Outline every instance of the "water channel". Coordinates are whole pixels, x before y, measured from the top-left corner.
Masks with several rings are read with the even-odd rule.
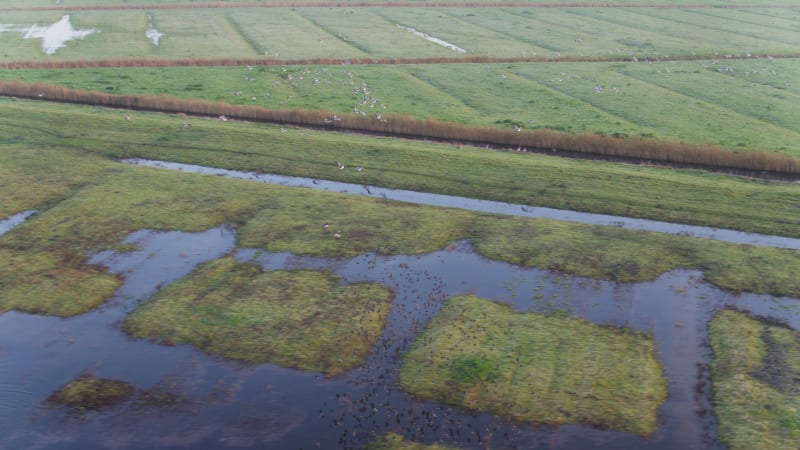
[[[219,176],[294,187],[302,187],[334,192],[419,204],[463,209],[485,213],[500,214],[534,218],[542,218],[596,225],[613,226],[628,229],[650,231],[682,236],[690,236],[734,243],[800,250],[800,239],[780,236],[765,235],[731,230],[642,219],[540,207],[430,193],[355,184],[309,178],[212,168],[196,165],[136,158],[120,160],[123,163],[181,171]]]
[[[235,230],[222,226],[200,233],[138,231],[123,241],[139,249],[128,253],[101,252],[89,260],[123,276],[125,282],[103,306],[67,320],[12,312],[0,315],[0,448],[87,449],[212,448],[336,449],[361,448],[373,435],[393,431],[420,442],[442,441],[463,449],[481,449],[487,442],[495,449],[619,449],[718,448],[710,412],[708,387],[695,389],[707,376],[704,366],[710,359],[705,324],[722,307],[734,307],[785,321],[796,329],[800,326],[800,302],[796,299],[725,292],[704,283],[700,272],[674,271],[646,283],[617,284],[509,265],[477,256],[467,243],[459,242],[431,254],[408,256],[363,255],[343,260],[308,257],[235,248]],[[596,323],[629,327],[653,334],[668,383],[669,397],[659,410],[659,430],[646,438],[574,424],[553,428],[506,422],[486,414],[469,413],[434,402],[409,398],[395,383],[401,355],[448,296],[467,292],[510,304],[516,311],[563,311]],[[128,338],[118,328],[126,314],[164,285],[188,274],[197,264],[227,254],[260,265],[266,270],[306,268],[333,271],[346,283],[369,280],[391,288],[396,296],[383,333],[362,366],[333,378],[265,364],[250,365],[210,356],[185,345],[170,347]],[[134,401],[103,411],[77,414],[48,404],[46,398],[66,382],[85,372],[128,381],[141,390],[155,389],[174,394],[182,400],[168,405],[149,405]]]

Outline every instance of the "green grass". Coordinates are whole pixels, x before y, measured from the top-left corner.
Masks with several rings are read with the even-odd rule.
[[[644,136],[690,143],[713,144],[732,149],[752,148],[800,155],[800,126],[795,118],[800,114],[800,60],[722,60],[715,65],[706,60],[669,63],[562,63],[309,66],[213,67],[23,70],[0,70],[0,78],[45,82],[74,88],[120,94],[168,94],[183,98],[197,98],[270,108],[311,108],[343,113],[352,112],[354,106],[372,116],[398,114],[470,124],[506,128],[516,125],[528,129],[544,128],[569,132],[625,136]],[[605,86],[602,93],[594,92],[597,85]]]
[[[780,22],[777,28],[771,18],[753,17],[748,10],[709,8],[698,10],[671,8],[476,8],[464,7],[430,8],[399,7],[387,8],[342,6],[335,8],[283,8],[175,9],[150,11],[159,30],[165,34],[161,46],[153,48],[144,36],[147,25],[145,10],[99,11],[70,11],[75,26],[95,28],[100,31],[81,42],[73,42],[56,53],[57,58],[77,59],[134,57],[141,58],[226,57],[264,56],[285,59],[325,56],[350,57],[392,57],[459,56],[457,52],[409,33],[396,25],[401,24],[429,34],[465,49],[470,53],[500,57],[539,56],[616,57],[709,54],[715,51],[735,54],[754,53],[791,54],[797,52],[800,36],[797,29],[786,24],[787,16],[797,15],[791,10],[765,11]],[[13,40],[0,46],[0,56],[6,60],[50,59],[34,46],[21,41],[22,33],[9,33]],[[54,23],[64,11],[4,12],[3,23],[24,25]],[[732,20],[730,13],[740,14]]]
[[[295,129],[279,132],[281,127],[192,119],[193,128],[181,128],[181,117],[136,112],[131,123],[121,117],[127,113],[93,108],[7,100],[0,102],[0,143],[24,144],[34,148],[49,146],[116,157],[144,157],[219,167],[305,176],[541,206],[622,215],[780,235],[800,236],[800,203],[793,200],[800,194],[800,185],[747,180],[693,171],[681,171],[563,159],[536,155],[437,145],[425,143]],[[364,172],[337,169],[337,159],[351,167],[364,166]]]
[[[656,357],[652,338],[626,330],[593,325],[576,318],[513,312],[510,307],[470,296],[452,297],[416,340],[404,358],[399,377],[401,387],[415,396],[438,400],[470,410],[487,411],[509,420],[550,425],[576,423],[646,435],[656,430],[656,410],[666,397],[666,382]]]
[[[135,388],[127,382],[111,379],[97,378],[91,375],[80,375],[52,394],[48,399],[50,403],[62,405],[74,410],[82,411],[91,410],[101,410],[127,400],[134,394]]]
[[[800,373],[800,337],[797,332],[788,327],[759,319],[737,311],[723,310],[716,315],[708,325],[713,353],[712,364],[712,376],[714,412],[717,417],[719,438],[730,450],[745,449],[794,449],[800,446],[800,387],[797,380]]]
[[[267,362],[304,370],[322,372],[329,376],[337,375],[360,364],[381,332],[391,305],[391,291],[379,285],[364,283],[339,286],[340,279],[331,273],[308,271],[283,271],[265,272],[253,265],[236,263],[232,258],[227,257],[201,265],[192,275],[168,286],[128,316],[123,323],[123,330],[135,338],[149,338],[169,345],[189,343],[209,353],[252,363]]]
[[[447,446],[432,444],[434,445],[428,445],[405,441],[401,435],[394,433],[388,433],[378,437],[367,444],[365,450],[455,450],[455,448]]]
[[[5,102],[3,128],[6,141],[0,144],[3,178],[12,194],[1,210],[9,214],[32,208],[42,209],[40,214],[0,238],[0,309],[63,316],[77,315],[103,302],[120,283],[101,268],[85,266],[86,257],[94,252],[115,247],[126,234],[141,229],[200,231],[229,222],[239,227],[239,244],[279,251],[341,257],[372,251],[393,254],[413,254],[434,251],[457,239],[469,239],[483,256],[518,264],[619,281],[644,281],[676,268],[702,269],[707,279],[719,287],[800,297],[800,282],[795,274],[800,252],[726,244],[713,241],[553,221],[493,216],[235,180],[119,165],[96,154],[157,157],[211,165],[228,165],[239,168],[294,173],[360,182],[409,187],[464,195],[503,187],[508,192],[524,188],[531,174],[546,180],[548,169],[563,185],[587,183],[585,196],[596,195],[625,180],[656,197],[665,192],[691,192],[673,181],[681,180],[709,194],[705,202],[699,195],[696,208],[715,205],[706,214],[724,215],[726,202],[731,212],[761,218],[771,211],[779,225],[791,217],[795,186],[752,182],[700,174],[570,161],[543,157],[392,142],[388,140],[308,132],[307,137],[269,127],[196,120],[189,131],[181,127],[178,118],[136,113],[130,123],[113,113],[92,108]],[[333,160],[366,166],[363,172],[337,170]],[[461,175],[458,180],[443,178],[436,167],[448,167]],[[233,153],[233,149],[250,148],[253,153]],[[275,153],[266,159],[260,149]],[[594,185],[606,176],[608,185]],[[264,161],[277,162],[281,167],[272,167]],[[188,132],[192,142],[180,135]],[[303,157],[302,148],[312,152]]]

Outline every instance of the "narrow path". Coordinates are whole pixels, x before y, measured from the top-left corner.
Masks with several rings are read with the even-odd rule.
[[[212,175],[294,187],[303,187],[346,194],[363,196],[424,205],[462,209],[484,213],[509,215],[533,218],[542,218],[595,225],[612,226],[634,230],[648,231],[749,245],[800,250],[800,239],[743,232],[738,231],[633,218],[532,206],[430,193],[385,188],[309,178],[267,174],[212,168],[196,165],[134,158],[121,160],[122,163],[187,172]]]

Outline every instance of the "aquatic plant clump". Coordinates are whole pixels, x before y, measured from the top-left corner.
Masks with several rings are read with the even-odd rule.
[[[332,273],[303,270],[293,271],[262,271],[258,266],[236,262],[232,257],[225,257],[202,265],[191,275],[170,285],[134,311],[123,323],[123,330],[135,338],[148,338],[169,345],[188,343],[207,352],[252,363],[271,363],[304,370],[322,372],[329,376],[336,375],[358,365],[371,349],[382,330],[391,305],[392,296],[389,290],[377,284],[359,283],[340,286],[338,277]]]
[[[367,445],[365,450],[455,450],[457,448],[435,444],[431,445],[420,444],[413,442],[405,441],[401,435],[394,433],[389,433],[376,438]]]
[[[713,389],[713,411],[717,418],[719,438],[730,450],[747,449],[800,449],[800,333],[785,325],[753,317],[735,310],[722,310],[708,323],[711,346],[713,352],[711,376]]]
[[[127,400],[134,394],[135,388],[127,382],[111,379],[97,378],[88,374],[75,378],[50,396],[48,401],[55,404],[59,404],[77,410],[101,410]]]
[[[656,430],[656,410],[666,398],[666,382],[656,357],[653,338],[628,330],[594,325],[572,317],[513,312],[510,307],[471,296],[460,296],[449,299],[441,311],[421,334],[404,357],[399,379],[401,387],[415,396],[442,401],[471,410],[490,412],[509,420],[552,425],[576,423],[646,435]]]

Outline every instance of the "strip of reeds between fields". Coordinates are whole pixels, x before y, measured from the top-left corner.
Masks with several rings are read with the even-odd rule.
[[[0,12],[25,11],[66,11],[89,10],[187,9],[192,8],[253,8],[257,7],[272,8],[289,8],[362,7],[400,7],[405,8],[482,7],[531,8],[682,8],[700,9],[721,8],[751,9],[756,8],[798,8],[796,4],[763,5],[731,4],[720,5],[710,4],[674,4],[668,3],[658,4],[583,2],[561,3],[544,3],[510,2],[499,1],[495,2],[384,2],[377,1],[329,2],[291,2],[279,1],[257,2],[219,2],[154,4],[81,5],[49,5],[26,7],[8,7],[0,8]]]
[[[41,83],[30,83],[12,80],[0,80],[0,95],[41,100],[149,111],[229,118],[249,121],[288,124],[336,130],[364,132],[399,137],[436,140],[530,150],[554,150],[619,159],[723,169],[782,174],[800,174],[800,159],[787,155],[757,150],[729,150],[710,145],[689,144],[671,141],[640,138],[620,138],[590,134],[571,134],[546,130],[515,130],[476,126],[396,115],[386,117],[362,116],[354,113],[340,114],[321,110],[299,109],[268,109],[256,106],[243,106],[197,99],[181,99],[170,96],[132,95],[113,95],[102,92],[81,90]]]
[[[285,60],[273,58],[215,58],[147,59],[141,58],[119,59],[70,60],[23,61],[14,61],[0,62],[0,69],[20,70],[29,69],[61,69],[147,67],[217,67],[240,66],[282,66],[305,65],[394,65],[473,64],[547,63],[564,62],[608,63],[613,62],[655,62],[713,60],[776,59],[793,59],[800,58],[800,53],[795,54],[781,54],[703,55],[699,54],[667,57],[601,56],[595,57],[577,56],[539,57],[492,57],[485,55],[475,55],[459,57],[429,57],[333,58],[329,57],[290,59]]]

